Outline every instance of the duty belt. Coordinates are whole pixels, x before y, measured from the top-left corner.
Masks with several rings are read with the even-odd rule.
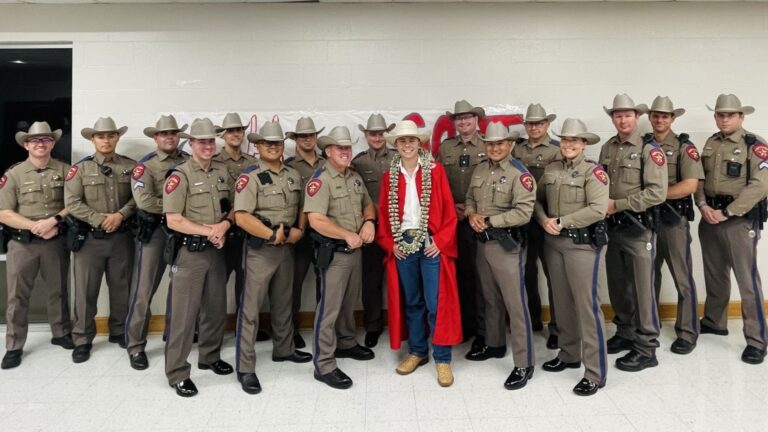
[[[30,243],[34,240],[39,240],[46,241],[53,240],[57,238],[61,235],[61,227],[58,234],[50,239],[45,239],[34,234],[29,230],[22,229],[18,229],[7,227],[10,239],[22,243]]]
[[[201,252],[214,247],[212,243],[206,239],[207,237],[196,235],[181,235],[180,237],[182,246],[186,246],[188,251],[193,252]]]
[[[475,234],[476,239],[484,243],[488,241],[498,240],[503,237],[507,239],[507,234],[517,241],[519,241],[521,237],[522,233],[520,227],[509,227],[505,228],[489,228],[481,232]]]
[[[716,210],[720,210],[725,208],[729,205],[734,201],[734,197],[730,195],[715,195],[714,197],[706,196],[706,203],[711,207]]]
[[[645,212],[638,212],[624,211],[612,215],[607,218],[608,222],[612,225],[634,225],[634,222],[623,214],[625,213],[629,216],[633,217],[640,223],[648,227],[648,219]]]

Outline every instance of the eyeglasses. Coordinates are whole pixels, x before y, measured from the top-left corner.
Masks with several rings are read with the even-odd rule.
[[[461,121],[470,120],[476,116],[473,114],[462,114],[464,115],[459,115],[454,117],[454,121]]]
[[[231,128],[225,129],[225,133],[239,133],[244,132],[245,128],[241,127],[234,127],[236,128]]]
[[[280,141],[260,141],[256,144],[261,145],[267,147],[279,147],[284,145],[284,143]]]
[[[544,127],[545,123],[544,121],[540,121],[536,122],[525,122],[524,125],[527,128],[537,128]]]
[[[31,145],[42,144],[52,144],[54,141],[54,139],[49,137],[41,137],[39,138],[33,138],[26,141],[28,143],[33,144]]]

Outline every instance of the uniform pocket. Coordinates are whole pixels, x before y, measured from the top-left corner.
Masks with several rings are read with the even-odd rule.
[[[503,184],[497,184],[494,189],[493,198],[494,205],[500,207],[505,207],[509,206],[512,202],[513,198],[512,193],[512,183],[505,183]]]
[[[41,197],[42,193],[42,186],[38,183],[23,185],[22,186],[19,191],[19,199],[18,197],[19,204],[31,204],[42,201]]]
[[[205,208],[211,206],[212,202],[211,193],[209,189],[204,185],[200,187],[195,187],[191,188],[188,197],[188,205],[190,208],[199,209]]]
[[[100,199],[101,193],[105,186],[105,178],[100,176],[82,176],[82,179],[85,199],[89,202],[95,201]]]
[[[269,185],[267,186],[262,186],[259,191],[260,196],[259,199],[260,207],[271,209],[279,209],[285,207],[286,203],[286,199],[282,187],[279,185]]]
[[[621,161],[619,166],[621,173],[620,177],[622,181],[627,183],[631,185],[638,185],[641,181],[641,176],[640,169],[641,163],[639,159],[630,159],[626,158]]]

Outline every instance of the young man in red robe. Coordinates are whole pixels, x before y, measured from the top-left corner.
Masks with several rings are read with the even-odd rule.
[[[383,176],[379,204],[379,224],[375,240],[386,252],[385,262],[388,288],[388,315],[391,348],[399,349],[402,340],[407,336],[409,353],[396,369],[398,374],[407,375],[428,362],[430,335],[439,384],[444,387],[450,386],[454,380],[451,368],[451,346],[462,342],[462,330],[455,270],[457,247],[455,235],[457,220],[452,197],[444,167],[433,161],[429,152],[421,148],[429,136],[419,132],[415,123],[406,120],[398,124],[386,140],[397,148],[399,154],[393,158],[389,173]]]

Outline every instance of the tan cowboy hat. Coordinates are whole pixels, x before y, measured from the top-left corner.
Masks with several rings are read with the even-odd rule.
[[[353,145],[359,140],[352,141],[349,129],[345,126],[336,126],[325,136],[319,137],[318,142],[318,147],[323,151],[328,145],[349,146]]]
[[[560,134],[556,134],[559,138],[573,137],[585,139],[588,145],[596,144],[600,141],[600,137],[593,133],[588,132],[586,125],[580,119],[569,118],[564,121]]]
[[[319,130],[316,130],[314,122],[311,117],[301,117],[297,122],[296,126],[295,131],[289,132],[286,133],[286,138],[293,140],[295,140],[297,134],[313,134],[311,133],[319,134],[326,128],[324,127]]]
[[[485,136],[481,138],[482,141],[487,142],[506,141],[504,140],[516,141],[520,137],[520,133],[516,131],[512,132],[501,122],[491,122],[486,126]]]
[[[91,140],[93,135],[99,133],[103,133],[116,132],[120,137],[128,130],[127,126],[124,126],[118,129],[114,121],[111,117],[102,117],[97,120],[93,128],[85,128],[81,130],[81,134],[86,140]]]
[[[612,108],[604,107],[605,112],[611,117],[614,111],[629,110],[634,110],[640,115],[647,113],[648,109],[647,105],[643,104],[636,105],[630,96],[626,94],[618,94],[614,97],[613,102]]]
[[[260,129],[258,133],[252,133],[248,134],[247,138],[249,142],[253,143],[257,143],[261,141],[272,141],[283,142],[285,139],[284,134],[282,128],[278,122],[266,122]]]
[[[408,120],[399,122],[391,133],[386,135],[386,139],[389,144],[394,146],[395,141],[399,138],[412,136],[417,138],[422,144],[429,139],[429,134],[420,132],[415,122]]]
[[[665,96],[657,96],[653,101],[649,110],[648,114],[650,115],[651,112],[656,112],[673,114],[671,115],[676,118],[681,116],[685,113],[685,109],[681,108],[675,109],[672,102],[670,98]]]
[[[206,118],[201,119],[197,118],[192,123],[189,133],[179,133],[179,137],[186,139],[215,139],[218,134],[223,130],[222,128],[214,125],[210,119]]]
[[[710,111],[721,112],[740,112],[745,115],[754,114],[755,108],[751,106],[742,106],[741,102],[738,97],[732,94],[720,94],[717,98],[714,110],[708,105],[706,105]]]
[[[556,114],[547,114],[545,110],[541,105],[537,103],[538,104],[531,104],[528,106],[524,120],[524,122],[538,122],[546,120],[551,123],[556,119]]]
[[[185,124],[179,129],[176,119],[172,114],[167,116],[161,116],[156,123],[155,127],[148,127],[143,130],[143,132],[146,136],[150,138],[154,138],[154,135],[159,132],[171,131],[182,132],[189,126]]]
[[[367,121],[367,127],[360,124],[358,125],[358,129],[363,132],[370,131],[368,132],[382,131],[389,132],[395,127],[394,123],[387,125],[384,117],[380,114],[372,114]]]
[[[15,134],[16,143],[23,147],[25,142],[30,138],[42,136],[54,138],[54,144],[62,137],[62,130],[58,129],[52,132],[50,126],[47,122],[41,121],[43,122],[34,122],[29,128],[28,132],[20,131]]]
[[[247,128],[248,126],[242,123],[241,118],[238,113],[231,112],[233,113],[227,113],[224,118],[221,126],[215,126],[221,129],[222,132],[228,129],[241,128]]]
[[[452,113],[446,110],[446,114],[452,117],[468,113],[473,114],[480,118],[485,117],[485,110],[481,107],[475,107],[465,100],[460,100],[455,103],[454,112]]]

